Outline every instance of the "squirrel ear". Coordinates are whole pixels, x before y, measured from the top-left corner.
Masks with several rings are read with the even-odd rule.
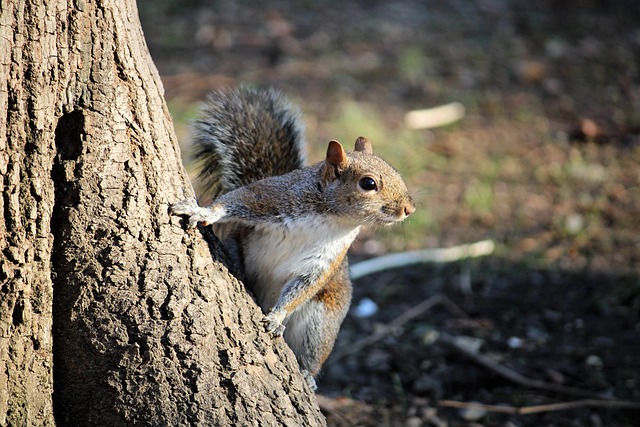
[[[355,151],[362,152],[368,154],[372,154],[372,146],[370,142],[367,138],[361,136],[356,139],[355,144]]]
[[[327,151],[326,160],[327,164],[336,167],[345,167],[348,161],[346,153],[342,146],[339,142],[335,140],[330,140]]]

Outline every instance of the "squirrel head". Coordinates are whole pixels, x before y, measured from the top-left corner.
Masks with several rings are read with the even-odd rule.
[[[351,220],[355,220],[359,225],[374,224],[389,225],[402,221],[415,211],[415,205],[399,173],[385,161],[373,154],[371,144],[365,137],[358,137],[355,143],[355,151],[347,153],[339,142],[334,140],[329,142],[322,177],[331,208],[336,209],[333,213]]]

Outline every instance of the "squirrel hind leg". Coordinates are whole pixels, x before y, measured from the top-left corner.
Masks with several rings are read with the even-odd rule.
[[[331,352],[338,334],[340,322],[335,319],[332,313],[327,313],[325,305],[313,300],[306,303],[292,314],[287,321],[284,333],[284,338],[289,347],[293,350],[305,378],[310,386],[315,385],[314,377],[318,375],[319,371]]]

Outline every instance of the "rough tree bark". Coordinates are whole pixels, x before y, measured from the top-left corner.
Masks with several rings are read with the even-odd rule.
[[[314,397],[300,377],[294,357],[281,340],[271,340],[260,324],[261,314],[240,283],[220,264],[222,250],[205,242],[206,231],[186,232],[178,219],[167,216],[167,205],[193,193],[181,164],[179,152],[157,74],[146,48],[134,0],[1,0],[0,5],[0,251],[0,425],[128,425],[138,422],[154,425],[324,425]]]

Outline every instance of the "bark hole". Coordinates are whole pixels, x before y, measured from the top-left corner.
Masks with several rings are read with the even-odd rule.
[[[82,152],[82,140],[84,133],[84,116],[82,111],[76,110],[62,116],[59,120],[55,131],[56,145],[59,154],[63,160],[76,160]]]
[[[12,315],[13,326],[17,328],[20,324],[24,323],[25,305],[23,292],[20,292],[18,299],[15,303]]]

